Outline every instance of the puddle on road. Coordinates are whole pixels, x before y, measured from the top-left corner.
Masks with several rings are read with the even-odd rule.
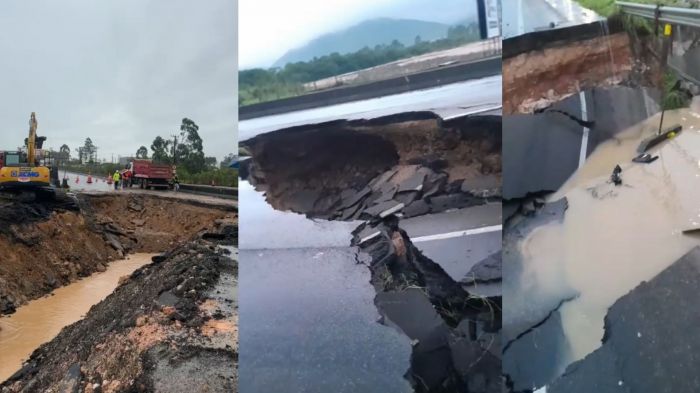
[[[307,219],[299,214],[274,210],[248,182],[240,181],[239,186],[239,201],[247,207],[240,212],[240,225],[247,229],[240,236],[239,284],[240,314],[240,391],[371,392],[411,392],[411,387],[403,375],[410,366],[411,347],[409,339],[397,331],[377,323],[380,316],[374,304],[375,293],[367,267],[356,262],[356,250],[350,247],[351,232],[359,223]]]
[[[105,272],[98,273],[66,286],[54,290],[51,295],[32,301],[21,307],[13,314],[0,318],[0,381],[4,381],[20,368],[22,361],[26,360],[34,350],[42,344],[51,340],[60,332],[62,328],[79,320],[87,313],[92,306],[105,298],[114,291],[121,277],[129,275],[138,268],[151,262],[151,257],[156,254],[132,254],[127,259],[111,262]]]
[[[664,127],[680,123],[684,130],[675,137],[652,149],[651,154],[660,156],[651,164],[631,163],[641,138],[655,133],[658,128],[659,114],[622,133],[617,139],[608,141],[599,146],[582,167],[549,201],[565,196],[569,203],[562,222],[551,222],[531,232],[520,244],[524,267],[520,278],[522,287],[538,286],[544,290],[569,286],[580,294],[576,299],[565,303],[560,309],[562,325],[571,353],[564,365],[582,358],[600,346],[603,335],[603,321],[609,307],[641,282],[652,278],[700,243],[700,235],[696,233],[684,234],[684,230],[698,227],[700,220],[700,115],[685,109],[665,113]],[[623,185],[618,187],[607,182],[615,164],[621,165]]]

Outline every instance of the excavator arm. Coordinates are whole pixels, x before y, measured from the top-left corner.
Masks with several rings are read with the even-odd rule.
[[[36,119],[35,112],[32,112],[29,123],[29,134],[27,142],[27,160],[28,166],[33,167],[36,165],[36,137],[37,123]]]

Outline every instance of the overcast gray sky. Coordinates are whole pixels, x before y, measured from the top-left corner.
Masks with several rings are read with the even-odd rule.
[[[199,125],[206,155],[221,159],[226,153],[236,152],[237,90],[237,21],[235,0],[192,1],[188,0],[131,0],[109,1],[79,0],[3,0],[0,8],[0,149],[14,149],[22,144],[27,132],[30,112],[37,112],[38,134],[48,136],[47,145],[56,149],[66,142],[73,152],[89,136],[99,148],[98,155],[111,160],[111,155],[133,155],[141,144],[148,148],[157,134],[166,137],[178,132],[182,117],[189,117]]]
[[[291,1],[269,0],[241,0],[239,4],[240,20],[239,62],[241,69],[257,67],[268,67],[288,50],[300,46],[322,34],[343,29],[366,19],[380,17],[416,19],[446,23],[453,23],[470,18],[476,19],[476,0],[297,0]]]

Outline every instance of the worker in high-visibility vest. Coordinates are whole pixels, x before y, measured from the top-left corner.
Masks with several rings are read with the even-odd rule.
[[[118,170],[116,171],[115,172],[113,176],[114,186],[115,191],[116,190],[118,190],[118,189],[120,178],[120,174]]]

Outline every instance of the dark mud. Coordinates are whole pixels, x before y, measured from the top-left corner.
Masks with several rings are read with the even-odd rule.
[[[371,273],[370,281],[376,291],[375,304],[383,317],[381,323],[396,328],[414,341],[410,368],[405,375],[416,392],[500,392],[502,385],[500,362],[501,293],[490,296],[474,296],[465,289],[466,285],[450,277],[441,266],[423,255],[412,243],[405,231],[399,228],[399,218],[414,217],[493,202],[500,202],[500,116],[473,116],[444,121],[428,111],[395,115],[371,120],[341,121],[295,127],[259,135],[241,143],[252,153],[242,172],[256,189],[265,192],[267,201],[276,209],[306,214],[310,218],[350,221],[359,219],[367,221],[354,230],[352,244],[361,250],[358,262],[367,265]],[[486,281],[499,282],[498,269],[489,268]],[[495,267],[492,260],[481,265]]]
[[[229,251],[210,241],[195,239],[179,246],[157,258],[150,264],[139,269],[123,281],[117,289],[103,301],[92,307],[84,319],[63,329],[58,336],[35,351],[23,367],[0,386],[2,392],[52,391],[99,392],[192,392],[196,391],[235,392],[237,383],[237,300],[235,294],[238,266]],[[211,232],[222,233],[212,228]]]

